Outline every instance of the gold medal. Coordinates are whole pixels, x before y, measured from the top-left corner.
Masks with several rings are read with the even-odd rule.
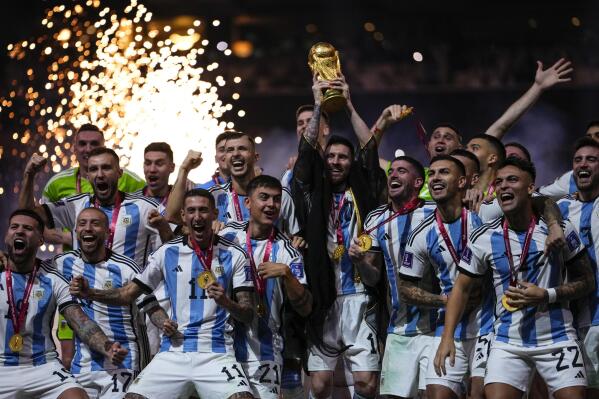
[[[361,234],[358,238],[359,243],[359,247],[363,253],[369,250],[372,246],[372,238],[367,234]]]
[[[508,297],[504,294],[501,301],[503,306],[507,311],[512,312],[519,310],[519,308],[508,304]]]
[[[23,338],[21,334],[17,333],[10,338],[9,343],[9,348],[14,352],[20,352],[23,348]]]
[[[198,275],[197,279],[197,283],[200,288],[205,289],[210,284],[217,281],[212,271],[203,271]]]
[[[265,305],[262,299],[259,299],[258,301],[256,311],[257,309],[257,315],[261,318],[265,316],[266,312]]]
[[[356,269],[354,276],[354,281],[356,284],[360,284],[361,282],[361,277],[357,270]]]
[[[335,261],[339,261],[342,257],[345,251],[345,249],[344,245],[337,245],[334,250],[333,253],[333,258]]]

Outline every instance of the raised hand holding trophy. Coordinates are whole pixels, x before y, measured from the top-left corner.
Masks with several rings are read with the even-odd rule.
[[[330,43],[320,42],[311,47],[308,57],[308,64],[313,74],[316,74],[318,80],[330,81],[339,78],[341,73],[339,56],[337,51]],[[345,107],[347,102],[341,90],[329,88],[324,91],[322,104],[323,110],[330,113],[339,111]]]

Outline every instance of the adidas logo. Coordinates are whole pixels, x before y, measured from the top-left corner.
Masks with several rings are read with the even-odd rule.
[[[484,358],[484,354],[479,352],[477,355],[477,360],[482,360]]]
[[[581,370],[576,374],[575,379],[582,379],[580,378],[584,379],[585,377],[584,372]]]
[[[181,272],[183,271],[180,265],[177,265],[177,267],[173,268],[172,271],[175,272]]]
[[[270,390],[270,393],[278,394],[279,393],[277,387],[275,386],[276,387],[272,387],[274,388]]]
[[[249,385],[244,381],[246,380],[241,380],[238,384],[237,386],[239,387],[240,386],[245,386]]]
[[[439,245],[438,248],[438,250],[436,250],[440,253],[446,251],[446,249],[441,245]]]

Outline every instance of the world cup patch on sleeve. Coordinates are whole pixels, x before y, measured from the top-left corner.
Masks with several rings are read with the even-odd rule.
[[[573,231],[567,236],[566,241],[567,241],[569,250],[572,251],[576,250],[580,245],[580,240],[578,236],[575,231]]]
[[[245,273],[245,281],[253,281],[252,276],[252,271],[251,266],[246,266],[244,267]]]
[[[298,262],[296,263],[291,263],[290,266],[291,271],[294,276],[298,279],[303,278],[304,274],[303,268],[303,264]]]
[[[409,252],[405,252],[403,257],[402,266],[408,268],[412,268],[413,262],[413,254]]]
[[[471,250],[468,246],[463,250],[461,259],[467,264],[470,265],[472,257],[472,252]]]

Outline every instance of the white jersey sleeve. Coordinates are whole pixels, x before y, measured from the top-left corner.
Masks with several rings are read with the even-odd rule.
[[[569,219],[564,220],[565,225],[564,232],[566,239],[567,245],[563,248],[564,254],[564,261],[569,261],[585,249],[584,245],[582,243],[578,233],[576,229]]]
[[[296,217],[295,212],[295,208],[291,194],[289,190],[284,188],[282,192],[280,217],[279,218],[280,220],[278,225],[280,230],[289,236],[297,234],[300,230],[299,223]]]
[[[81,194],[73,196],[54,202],[50,202],[43,205],[49,221],[48,226],[52,228],[56,228],[63,229],[63,228],[72,229],[75,225],[77,216],[81,209],[89,205],[89,194]]]
[[[429,265],[427,243],[426,237],[422,233],[422,231],[418,225],[410,235],[405,250],[401,266],[399,270],[399,274],[405,276],[416,279],[420,279],[424,276],[426,269]]]
[[[481,246],[481,242],[473,242],[469,239],[468,243],[462,254],[458,268],[460,272],[464,272],[469,275],[473,275],[477,277],[483,277],[489,268],[488,257],[492,255],[490,252]],[[476,231],[472,233],[476,233]]]
[[[144,291],[148,294],[154,291],[164,279],[163,266],[163,255],[161,249],[150,255],[146,267],[142,273],[136,275],[133,281],[140,285]]]
[[[577,189],[573,177],[573,171],[568,171],[559,177],[552,183],[548,185],[544,186],[539,189],[539,193],[550,197],[557,200],[562,197],[574,193]]]
[[[252,278],[252,272],[250,262],[249,264],[249,259],[245,253],[245,252],[238,251],[233,261],[233,273],[232,286],[234,291],[240,289],[249,288],[253,289],[254,286]]]

